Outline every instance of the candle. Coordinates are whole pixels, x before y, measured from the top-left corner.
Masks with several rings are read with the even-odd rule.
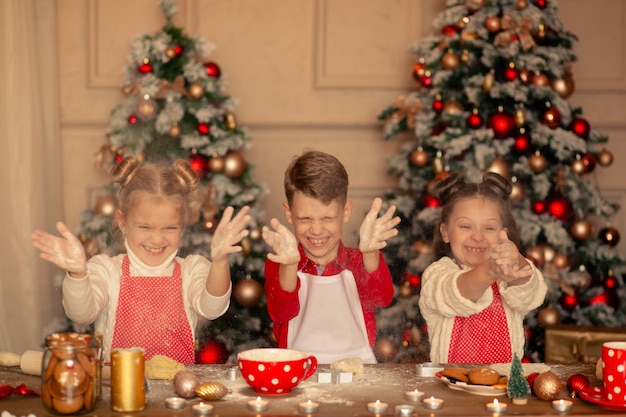
[[[229,368],[228,373],[228,380],[235,381],[233,380],[237,380],[238,376],[238,371],[239,371],[238,367],[232,366],[234,367]]]
[[[180,409],[184,408],[185,404],[185,399],[181,397],[170,397],[165,399],[165,403],[167,408],[174,409]]]
[[[398,417],[408,417],[412,416],[415,408],[414,406],[406,404],[401,404],[403,405],[399,405],[395,406],[395,416]]]
[[[493,413],[503,413],[505,412],[507,408],[507,404],[505,403],[498,402],[498,400],[494,399],[492,403],[488,403],[486,406],[487,410]]]
[[[298,404],[298,411],[301,413],[310,414],[317,413],[319,410],[319,404],[310,400],[306,401],[308,402],[303,402]]]
[[[371,402],[367,404],[368,411],[371,413],[376,414],[382,414],[386,413],[388,407],[388,403],[381,402],[378,400],[374,401],[376,402]]]
[[[435,398],[434,396],[429,397],[431,398],[427,398],[422,401],[422,404],[424,408],[431,409],[433,410],[441,408],[443,406],[444,400],[439,398]]]
[[[268,401],[260,399],[262,398],[257,396],[256,400],[252,400],[248,401],[247,406],[248,404],[248,409],[252,411],[259,412],[266,411],[268,408]]]
[[[552,402],[553,408],[561,413],[565,413],[571,411],[571,410],[573,406],[573,402],[569,400],[559,399],[561,400],[555,400]]]
[[[202,402],[199,403],[192,406],[192,410],[194,414],[194,415],[201,416],[206,416],[212,414],[213,408],[213,406],[209,404],[206,404]]]
[[[417,403],[421,401],[424,395],[424,392],[417,391],[419,390],[417,389],[413,390],[415,391],[407,391],[404,396],[406,400]]]

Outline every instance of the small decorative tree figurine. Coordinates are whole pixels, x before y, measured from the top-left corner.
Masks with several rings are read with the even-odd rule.
[[[514,404],[527,404],[527,397],[530,395],[531,391],[529,384],[524,375],[521,361],[517,354],[514,354],[509,377],[507,384],[507,394],[509,398],[511,398]]]

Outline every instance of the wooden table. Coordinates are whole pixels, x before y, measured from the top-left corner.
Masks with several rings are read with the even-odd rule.
[[[495,398],[509,404],[506,415],[525,416],[559,415],[552,407],[551,402],[531,397],[526,405],[513,405],[506,395],[498,397],[481,396],[450,389],[441,381],[434,377],[417,377],[416,364],[379,364],[365,366],[364,374],[355,374],[352,382],[340,384],[317,383],[317,374],[302,383],[291,393],[279,396],[263,396],[269,403],[269,409],[260,415],[269,416],[306,415],[297,413],[298,404],[310,400],[320,403],[319,416],[375,416],[367,411],[367,403],[378,400],[389,404],[387,415],[393,416],[395,405],[410,403],[404,398],[404,392],[416,389],[445,400],[443,408],[435,411],[428,410],[415,403],[415,415],[432,417],[445,416],[491,416],[485,406]],[[235,380],[228,380],[228,370],[234,365],[193,365],[187,367],[197,374],[201,382],[216,381],[226,386],[230,391],[223,399],[211,403],[214,407],[213,416],[256,416],[254,412],[248,411],[246,403],[258,396],[240,376]],[[156,416],[193,416],[191,405],[200,400],[188,400],[185,409],[173,410],[165,407],[165,399],[175,395],[173,382],[169,380],[150,380],[146,407],[143,411],[134,413],[117,413],[110,409],[110,389],[105,385],[102,398],[92,415],[101,417],[112,416]],[[0,401],[0,412],[7,411],[16,416],[26,416],[32,413],[38,417],[51,415],[44,410],[41,399],[37,397],[12,395]],[[18,386],[23,383],[29,388],[40,392],[40,377],[24,374],[17,368],[0,367],[0,385]],[[552,365],[552,371],[560,377],[564,386],[562,398],[568,397],[565,386],[568,377],[577,373],[587,375],[593,387],[601,384],[594,376],[594,367],[590,365]],[[572,410],[568,415],[585,416],[601,416],[622,415],[626,412],[612,411],[576,398]],[[330,372],[327,367],[321,365],[317,372]]]

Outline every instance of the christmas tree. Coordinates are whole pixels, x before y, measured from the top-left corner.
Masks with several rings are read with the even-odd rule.
[[[243,206],[249,206],[252,219],[249,236],[240,243],[244,251],[231,256],[231,275],[233,282],[233,299],[228,313],[210,323],[205,323],[196,333],[198,348],[197,361],[205,363],[233,362],[237,352],[251,347],[264,347],[271,344],[270,322],[263,299],[263,272],[266,253],[260,232],[262,213],[256,202],[266,191],[264,186],[253,181],[252,172],[241,151],[251,145],[247,130],[238,124],[234,112],[238,102],[225,94],[222,84],[222,71],[219,65],[210,59],[214,46],[201,37],[188,36],[171,22],[178,8],[173,0],[163,0],[159,2],[166,18],[166,25],[155,34],[139,36],[132,41],[122,89],[125,98],[111,112],[106,142],[97,153],[97,165],[108,173],[112,165],[130,154],[139,155],[144,161],[169,163],[180,158],[188,160],[201,179],[200,187],[190,197],[190,215],[178,255],[198,254],[210,258],[209,250],[213,232],[225,207],[233,206],[236,212]],[[115,254],[122,250],[121,243],[110,234],[118,185],[112,182],[97,200],[94,207],[81,213],[79,235],[89,257],[101,252]]]
[[[384,122],[384,138],[405,141],[400,153],[389,158],[389,173],[399,179],[398,188],[388,192],[386,203],[396,205],[403,220],[398,237],[390,241],[385,253],[397,280],[398,290],[395,304],[379,313],[379,341],[391,360],[405,360],[428,351],[425,324],[418,311],[420,274],[432,260],[430,244],[441,204],[433,194],[433,186],[452,171],[462,171],[470,180],[480,182],[483,171],[493,171],[509,178],[513,184],[512,200],[522,239],[522,252],[542,270],[550,289],[545,304],[527,316],[525,322],[527,338],[524,361],[543,361],[543,325],[552,324],[623,326],[626,322],[626,291],[616,267],[625,263],[615,249],[620,237],[619,231],[608,222],[619,208],[602,197],[594,171],[612,164],[613,154],[605,147],[609,137],[594,130],[580,107],[571,106],[567,100],[576,89],[571,65],[578,59],[573,52],[576,36],[564,29],[559,19],[556,0],[447,0],[445,8],[434,21],[435,34],[417,41],[409,50],[415,58],[413,68],[406,71],[414,78],[416,87],[384,108],[378,118]]]
[[[515,401],[513,402],[524,402],[524,399],[531,394],[530,386],[524,374],[521,361],[517,354],[514,354],[511,366],[509,377],[507,381],[507,396]]]

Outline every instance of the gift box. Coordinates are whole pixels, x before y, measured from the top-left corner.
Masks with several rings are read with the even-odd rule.
[[[572,364],[575,363],[595,363],[601,356],[601,347],[604,342],[611,341],[626,341],[626,327],[609,327],[589,326],[567,325],[552,325],[545,328],[545,362],[552,363]]]

